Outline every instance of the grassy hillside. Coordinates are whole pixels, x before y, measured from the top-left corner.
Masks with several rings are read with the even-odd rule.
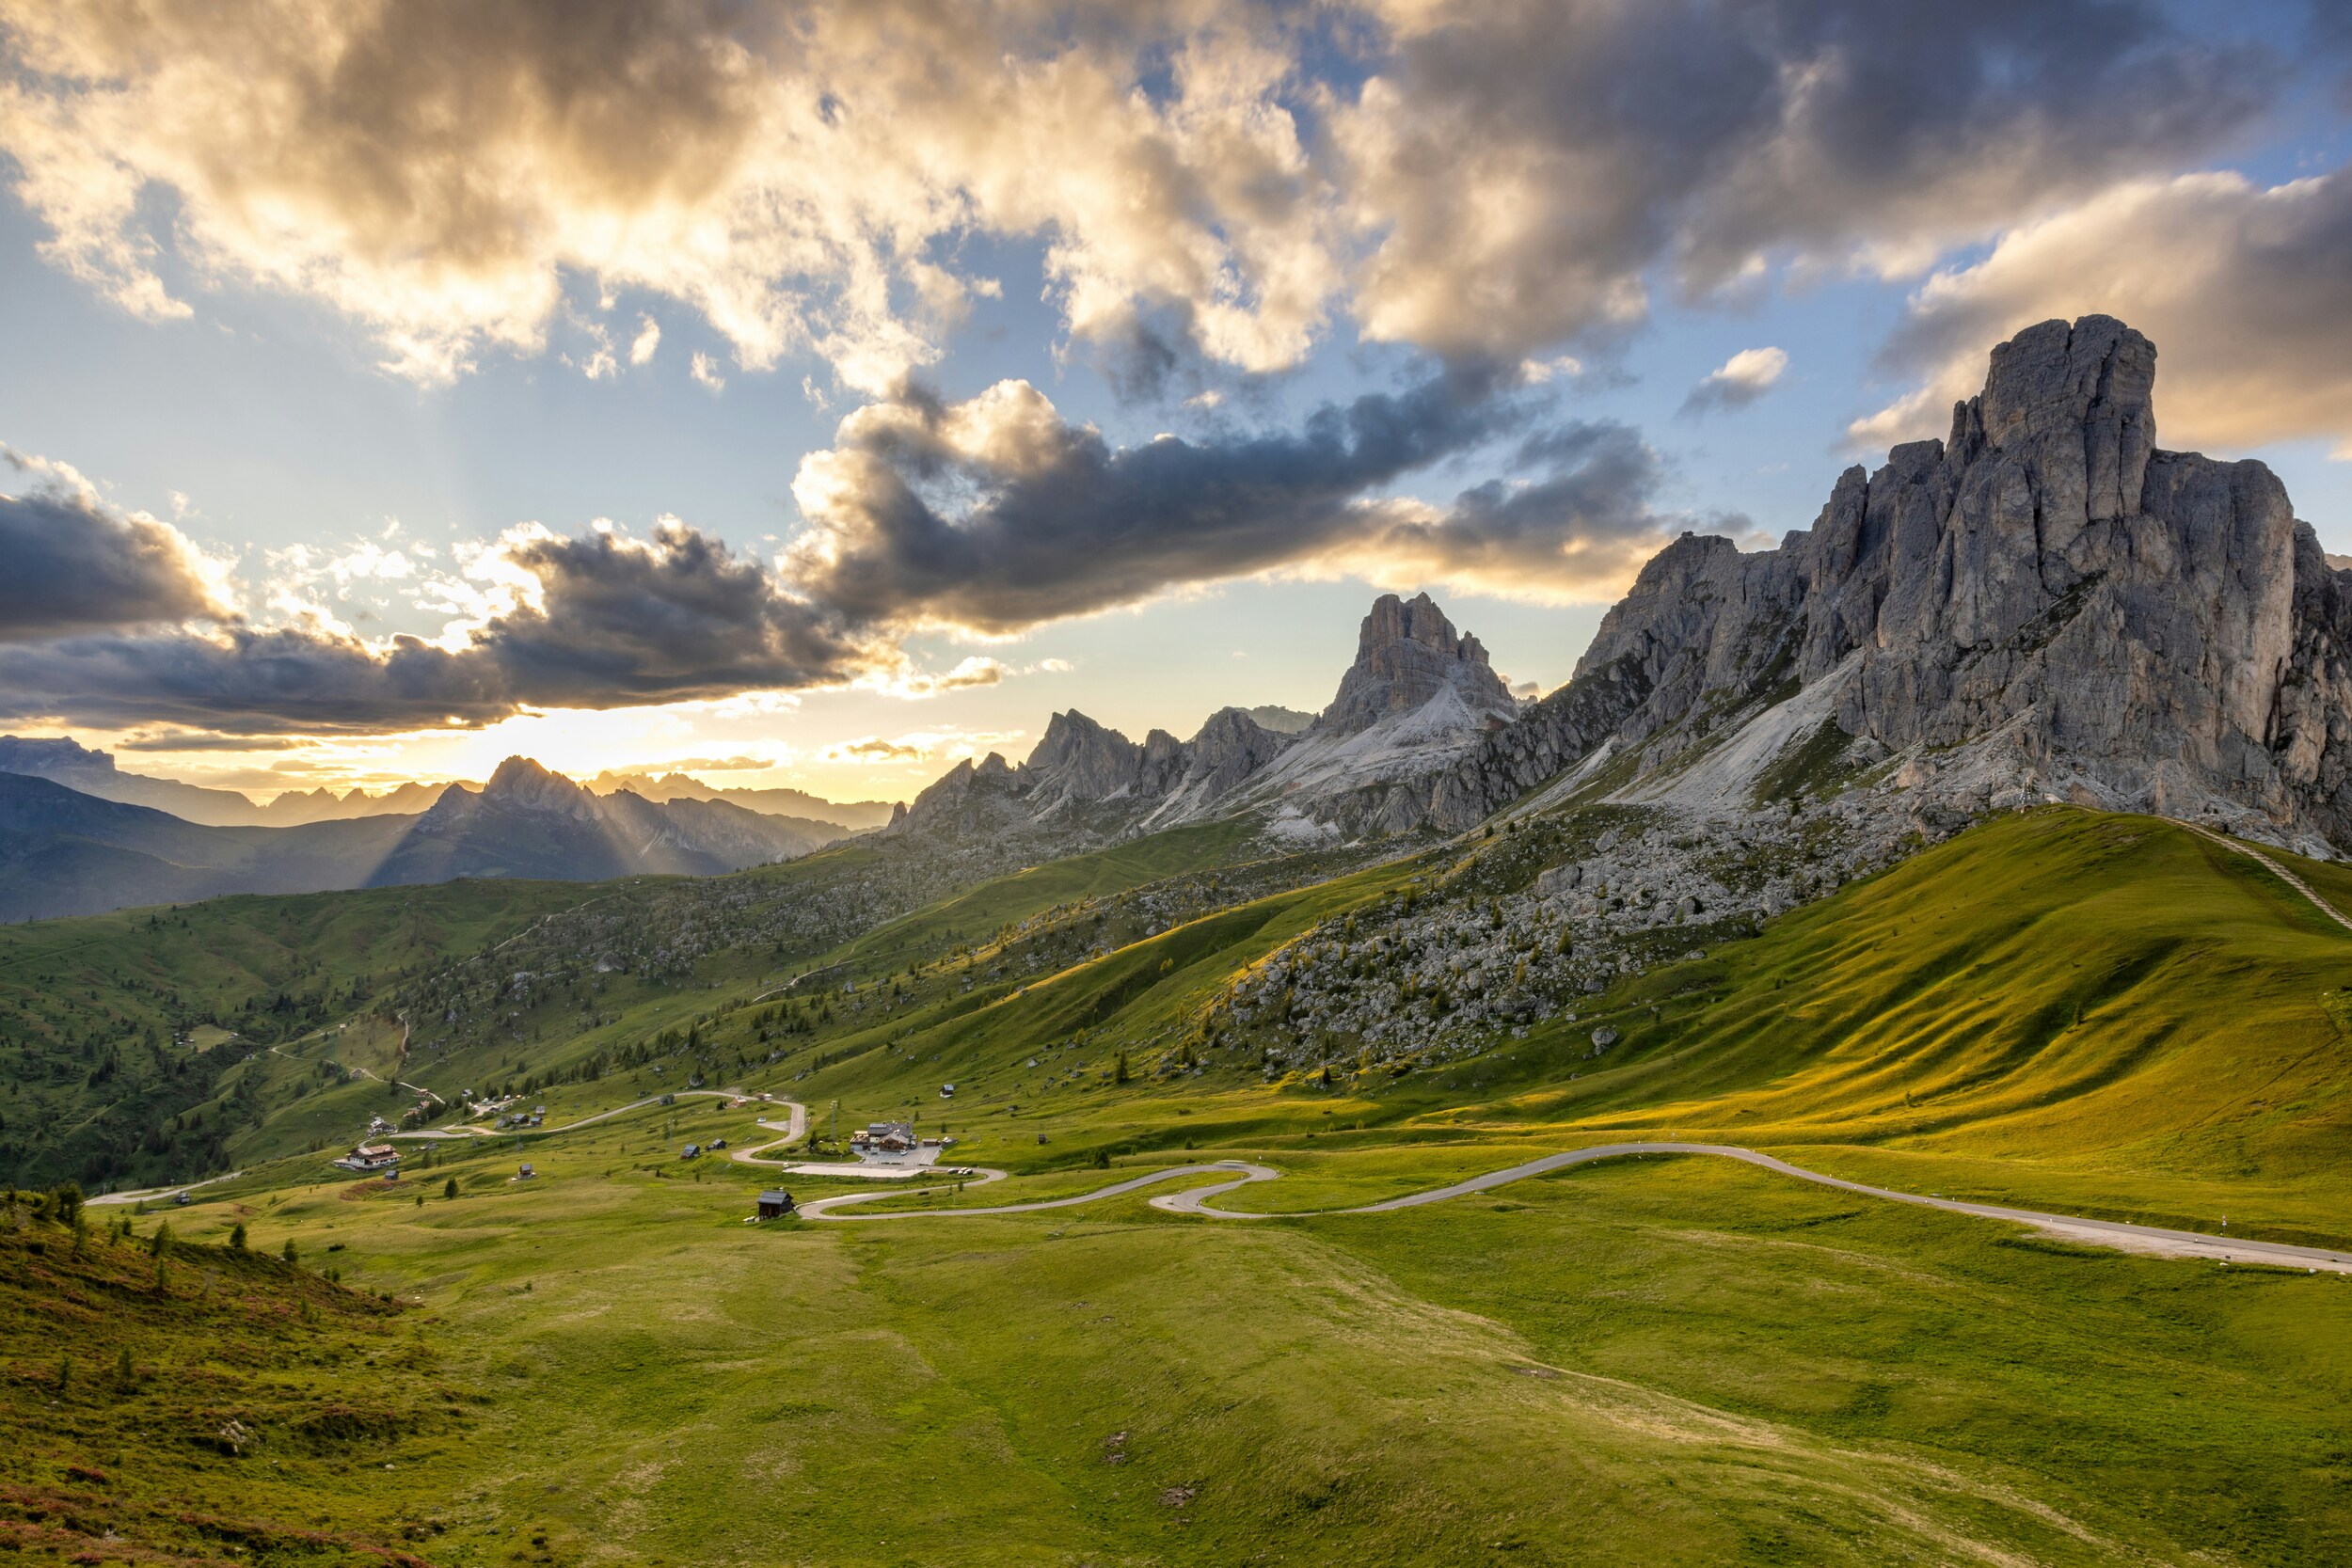
[[[1896,1185],[2290,1238],[2352,1239],[2344,1116],[2352,939],[2252,863],[2156,820],[2056,809],[1996,819],[1763,927],[1675,928],[1702,957],[1653,965],[1553,1020],[1405,1061],[1333,1058],[1327,1073],[1280,1066],[1227,1017],[1236,976],[1411,907],[1486,911],[1590,825],[1568,822],[1399,854],[1253,859],[1240,835],[1171,836],[990,879],[837,940],[818,898],[888,900],[872,855],[702,883],[625,884],[414,971],[358,1008],[233,1064],[217,1104],[262,1108],[230,1148],[248,1174],[168,1214],[189,1242],[217,1243],[232,1222],[431,1314],[412,1387],[437,1388],[343,1477],[358,1502],[342,1528],[438,1561],[977,1562],[2344,1562],[2352,1282],[2098,1253],[1701,1161],[1628,1160],[1404,1213],[1225,1223],[1162,1215],[1136,1196],[1038,1215],[745,1227],[751,1192],[780,1179],[806,1197],[856,1183],[676,1157],[683,1142],[768,1140],[749,1111],[694,1096],[570,1131],[417,1148],[400,1183],[336,1179],[306,1148],[392,1095],[376,1078],[521,1082],[563,1119],[701,1080],[790,1093],[828,1124],[911,1115],[1010,1180],[885,1205],[934,1210],[1084,1192],[1152,1165],[1247,1156],[1284,1173],[1228,1201],[1292,1216],[1404,1193],[1584,1142],[1721,1137]],[[248,1466],[190,1474],[185,1511],[283,1518]],[[24,1465],[63,1476],[70,1440],[27,1403]],[[50,1353],[25,1312],[8,1341],[26,1388]],[[393,999],[422,1023],[405,1058],[381,1016]]]
[[[1576,1022],[1542,1024],[1475,1055],[1402,1073],[1387,1068],[1265,1082],[1253,1058],[1205,1049],[1182,1068],[1184,1042],[1232,976],[1305,932],[1433,878],[1430,859],[1398,863],[1227,909],[1032,982],[820,1034],[813,1059],[838,1058],[790,1088],[821,1108],[839,1099],[846,1121],[913,1113],[961,1138],[957,1157],[1037,1173],[1150,1151],[1271,1149],[1325,1163],[1344,1148],[1392,1166],[1362,1197],[1407,1190],[1458,1145],[1497,1164],[1518,1145],[1555,1148],[1624,1136],[1714,1138],[1798,1152],[1809,1164],[1908,1187],[2217,1230],[2225,1222],[2280,1239],[2352,1241],[2352,1198],[2339,1176],[2352,1151],[2343,985],[2352,981],[2352,940],[2258,866],[2166,823],[2062,809],[1996,820],[1696,960],[1661,966],[1592,1000]],[[1315,1206],[1328,1196],[1313,1181],[1283,1181],[1237,1201],[1283,1210]],[[1592,1032],[1607,1028],[1620,1042],[1595,1061]]]
[[[2352,1434],[2352,1286],[2338,1277],[2204,1268],[2022,1241],[1982,1222],[1878,1204],[1698,1161],[1626,1162],[1410,1213],[1242,1226],[1167,1217],[1130,1198],[1079,1212],[867,1226],[743,1226],[755,1172],[639,1168],[619,1150],[660,1146],[658,1112],[550,1146],[532,1184],[485,1159],[452,1165],[461,1196],[337,1184],[242,1199],[257,1246],[290,1239],[366,1287],[424,1301],[442,1383],[480,1394],[464,1444],[365,1455],[366,1508],[447,1525],[415,1550],[429,1560],[829,1564],[1291,1563],[2327,1563],[2352,1560],[2341,1455]],[[222,1199],[174,1215],[194,1236],[217,1236],[234,1211]]]
[[[414,1481],[446,1464],[472,1421],[475,1395],[445,1378],[437,1351],[407,1311],[281,1259],[223,1245],[158,1241],[151,1220],[128,1239],[89,1214],[78,1235],[58,1211],[27,1194],[0,1201],[0,1547],[25,1562],[121,1563],[250,1561],[325,1568],[418,1562],[445,1513]]]
[[[221,1168],[234,1136],[266,1118],[269,1110],[224,1080],[251,1053],[367,1010],[373,999],[413,970],[502,940],[547,913],[593,896],[595,890],[561,883],[467,882],[437,886],[289,896],[246,896],[0,928],[0,1180],[129,1183]]]

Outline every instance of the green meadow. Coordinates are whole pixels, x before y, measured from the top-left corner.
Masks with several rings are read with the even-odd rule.
[[[1475,1055],[1270,1076],[1201,1025],[1232,976],[1350,912],[1533,875],[1525,835],[1417,846],[1388,859],[1257,861],[1235,834],[1175,835],[986,881],[827,948],[721,947],[667,974],[585,975],[531,955],[541,894],[470,895],[487,983],[448,980],[451,1044],[429,1057],[368,996],[234,1065],[254,1083],[205,1102],[260,1107],[236,1142],[242,1174],[171,1203],[89,1207],[79,1237],[46,1199],[13,1202],[5,1229],[5,1538],[27,1560],[660,1564],[2318,1563],[2352,1560],[2352,1276],[2128,1256],[1671,1153],[1605,1162],[1403,1212],[1329,1214],[1584,1144],[1722,1140],[1897,1188],[2286,1241],[2352,1247],[2351,936],[2258,864],[2164,822],[2063,808],[1996,819],[1756,930],[1731,930]],[[745,1223],[762,1186],[813,1197],[872,1188],[679,1152],[777,1138],[712,1087],[804,1101],[819,1158],[832,1127],[909,1117],[1003,1180],[894,1189],[868,1218]],[[387,1077],[521,1078],[548,1128],[414,1145],[395,1183],[329,1171],[323,1149],[386,1090],[364,1076],[320,1086],[322,1061]],[[948,1212],[1081,1195],[1155,1168],[1249,1159],[1283,1173],[1221,1199],[1253,1222],[1168,1214],[1136,1195],[1026,1214]],[[746,896],[788,900],[833,871],[785,867],[745,878]],[[2352,899],[2352,874],[2298,864],[2322,893]],[[1596,1061],[1586,1037],[1606,1024],[1623,1042]],[[556,976],[501,993],[510,969]]]

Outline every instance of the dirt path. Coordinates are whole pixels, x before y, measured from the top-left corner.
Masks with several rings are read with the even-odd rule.
[[[2192,822],[2183,821],[2179,824],[2225,849],[2249,858],[2265,867],[2340,926],[2352,931],[2352,920],[2319,895],[2300,878],[2251,846],[2229,838]]]
[[[543,1137],[586,1127],[638,1109],[660,1104],[663,1097],[657,1095],[604,1111],[559,1126],[499,1130],[467,1126],[451,1129],[398,1132],[383,1135],[388,1139],[422,1140],[453,1140],[472,1138]],[[673,1099],[694,1098],[757,1099],[739,1089],[686,1089],[667,1092]],[[794,1113],[796,1122],[804,1120],[805,1108],[786,1101]],[[763,1120],[761,1126],[773,1125]]]
[[[1632,1143],[1601,1145],[1557,1153],[1450,1184],[1358,1208],[1310,1212],[1357,1214],[1382,1213],[1445,1201],[1560,1169],[1606,1159],[1661,1155],[1706,1155],[1732,1159],[1828,1187],[1891,1201],[2024,1225],[2058,1239],[2153,1255],[2352,1274],[2352,1253],[2048,1213],[1893,1191],[1806,1170],[1754,1149],[1712,1144]],[[928,1212],[932,1217],[1021,1213],[1085,1204],[1182,1177],[1216,1175],[1228,1180],[1150,1199],[1152,1206],[1166,1212],[1227,1219],[1302,1217],[1222,1210],[1210,1201],[1251,1183],[1279,1179],[1279,1171],[1253,1163],[1228,1161],[1157,1170],[1077,1196],[1022,1204]],[[890,1195],[877,1192],[818,1200],[803,1207],[804,1216],[818,1219],[877,1219],[921,1216],[923,1210],[858,1214],[834,1212]]]

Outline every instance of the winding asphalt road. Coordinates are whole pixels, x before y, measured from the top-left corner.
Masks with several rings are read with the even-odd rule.
[[[1665,1155],[1705,1155],[1732,1159],[1818,1184],[1867,1196],[2026,1226],[2058,1239],[2153,1255],[2352,1274],[2352,1253],[2042,1212],[1893,1191],[1804,1169],[1762,1152],[1734,1146],[1677,1143],[1616,1143],[1560,1152],[1446,1185],[1361,1207],[1307,1212],[1319,1214],[1378,1214],[1436,1203],[1598,1160]],[[1113,1183],[1095,1192],[1063,1198],[987,1207],[860,1213],[840,1212],[896,1194],[881,1192],[814,1200],[801,1209],[807,1218],[838,1220],[1013,1214],[1078,1206],[1181,1178],[1216,1175],[1227,1180],[1150,1198],[1151,1206],[1169,1212],[1243,1220],[1292,1217],[1215,1208],[1212,1200],[1253,1183],[1279,1179],[1280,1172],[1260,1164],[1228,1161],[1171,1167]],[[977,1180],[996,1180],[1006,1173],[989,1170]]]
[[[1213,1201],[1248,1185],[1279,1179],[1281,1172],[1266,1165],[1237,1160],[1172,1166],[1123,1180],[1083,1195],[1027,1202],[956,1209],[853,1212],[882,1198],[948,1191],[948,1184],[850,1194],[810,1200],[799,1209],[803,1218],[824,1221],[1006,1215],[1070,1208],[1104,1200],[1179,1179],[1212,1176],[1224,1179],[1150,1198],[1151,1206],[1168,1212],[1230,1220],[1382,1213],[1445,1201],[1565,1168],[1606,1159],[1692,1154],[1730,1159],[1827,1187],[1885,1200],[2026,1226],[2054,1238],[2149,1255],[2352,1274],[2352,1253],[2018,1209],[1884,1189],[1805,1169],[1759,1151],[1736,1146],[1673,1142],[1603,1144],[1559,1152],[1449,1184],[1359,1207],[1286,1214],[1259,1213],[1217,1208]],[[781,1101],[788,1115],[784,1124],[759,1117],[758,1125],[781,1135],[753,1148],[730,1151],[730,1160],[746,1165],[779,1166],[798,1162],[763,1158],[766,1150],[803,1137],[808,1111],[801,1101]],[[567,1132],[660,1102],[657,1096],[528,1135]],[[971,1177],[958,1179],[967,1187],[1003,1180],[1007,1171],[977,1167]],[[675,1091],[682,1097],[744,1098],[739,1089]],[[498,1135],[469,1129],[458,1132],[392,1134],[410,1138]]]

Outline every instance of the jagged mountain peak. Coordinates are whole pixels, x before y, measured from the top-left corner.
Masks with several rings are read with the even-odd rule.
[[[1312,730],[1319,735],[1354,735],[1391,715],[1415,711],[1450,688],[1473,713],[1514,714],[1517,706],[1476,636],[1458,632],[1439,606],[1424,591],[1407,601],[1391,593],[1378,596],[1361,624],[1357,657]]]
[[[1990,352],[1984,389],[1956,407],[1950,438],[1898,445],[1877,469],[1840,475],[1813,530],[1791,533],[1778,549],[1743,554],[1726,541],[1684,536],[1659,554],[1606,619],[1569,685],[1433,784],[1428,820],[1463,826],[1584,759],[1613,758],[1623,799],[1737,807],[1786,746],[1842,733],[1852,747],[1908,758],[1888,784],[1968,810],[2051,798],[2219,819],[2326,852],[2316,834],[2352,845],[2352,594],[2265,466],[2162,451],[2154,445],[2155,344],[2119,320],[2092,315],[2030,325]]]
[[[501,762],[483,789],[483,799],[530,809],[559,812],[584,819],[595,815],[596,798],[588,789],[564,775],[549,770],[532,758],[513,754]]]

